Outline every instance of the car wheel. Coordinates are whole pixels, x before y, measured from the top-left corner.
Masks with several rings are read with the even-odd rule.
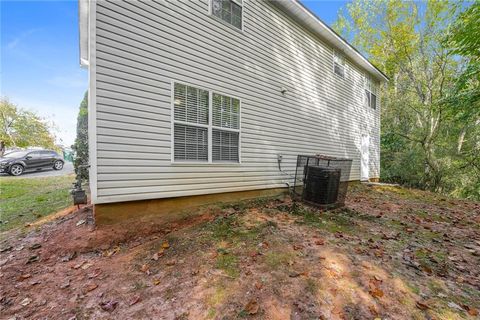
[[[15,164],[11,166],[10,171],[9,173],[14,176],[18,176],[22,174],[24,171],[24,167],[22,165],[18,164]]]
[[[62,161],[56,160],[53,166],[53,167],[55,170],[59,170],[63,169],[63,165],[64,165]]]

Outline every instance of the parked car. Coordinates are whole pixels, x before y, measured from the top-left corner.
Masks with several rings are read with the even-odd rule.
[[[62,170],[64,165],[64,160],[59,154],[51,150],[24,150],[22,151],[14,151],[6,154],[0,158],[0,173],[7,173],[14,176],[18,176],[27,171],[34,171],[49,168],[56,170]]]

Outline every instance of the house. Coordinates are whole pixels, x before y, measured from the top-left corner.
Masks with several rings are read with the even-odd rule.
[[[125,208],[134,214],[145,210],[150,211],[194,198],[201,202],[252,196],[286,187],[293,178],[297,154],[320,154],[353,159],[350,180],[365,180],[378,178],[380,165],[380,99],[377,94],[379,86],[388,79],[385,75],[300,3],[294,0],[257,1],[249,0],[96,1],[80,0],[80,47],[81,65],[89,69],[89,137],[91,197],[98,217]]]

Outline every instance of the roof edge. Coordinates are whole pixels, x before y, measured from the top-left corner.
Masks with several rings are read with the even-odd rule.
[[[313,12],[302,4],[299,0],[268,0],[272,3],[293,18],[298,22],[309,29],[334,46],[335,49],[340,51],[378,79],[381,81],[388,82],[389,78],[378,68],[373,64],[361,53],[325,23]]]
[[[80,65],[83,67],[87,67],[89,63],[88,51],[89,38],[88,27],[89,5],[89,0],[78,0],[79,24],[79,55]]]

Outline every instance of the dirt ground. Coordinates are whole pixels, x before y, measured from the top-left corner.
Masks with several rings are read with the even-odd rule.
[[[163,226],[159,219],[107,227],[95,227],[90,208],[86,208],[28,228],[3,234],[0,246],[0,319],[231,319],[242,318],[265,319],[477,319],[480,306],[480,204],[452,199],[425,192],[389,187],[357,185],[351,188],[345,208],[324,212],[284,199],[266,199],[198,209],[193,217]]]

